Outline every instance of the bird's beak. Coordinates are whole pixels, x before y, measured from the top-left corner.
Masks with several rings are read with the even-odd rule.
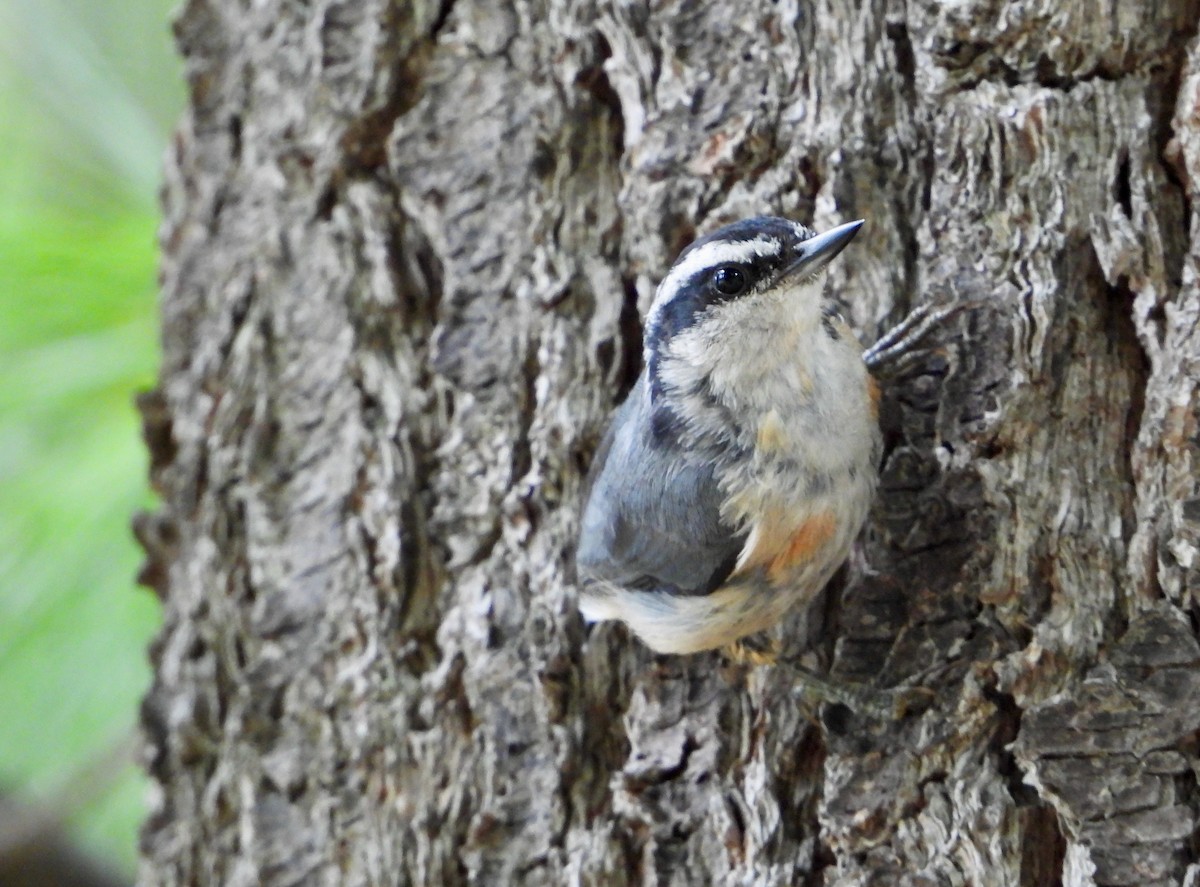
[[[826,232],[814,236],[798,244],[796,248],[796,257],[782,272],[780,280],[801,275],[808,277],[822,269],[839,254],[854,237],[865,221],[857,220],[834,228]]]

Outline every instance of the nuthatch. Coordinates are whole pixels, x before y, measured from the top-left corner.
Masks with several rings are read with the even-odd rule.
[[[866,353],[832,303],[823,297],[819,272],[845,248],[864,222],[847,223],[821,234],[783,218],[759,217],[729,225],[693,243],[681,254],[659,286],[644,325],[644,369],[601,442],[590,476],[576,561],[581,585],[580,609],[587,620],[621,620],[655,652],[692,653],[725,646],[775,625],[790,608],[808,605],[844,561],[867,516],[877,483],[882,446],[878,417],[880,390],[868,369],[905,348],[945,315],[917,314]]]

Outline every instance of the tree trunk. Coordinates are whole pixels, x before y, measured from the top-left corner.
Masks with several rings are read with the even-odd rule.
[[[168,163],[163,237],[163,366],[159,389],[142,400],[161,510],[137,523],[149,556],[144,576],[165,598],[165,625],[152,653],[157,677],[144,705],[148,766],[160,790],[143,835],[145,884],[837,884],[1116,885],[1199,884],[1200,612],[1200,393],[1200,48],[1197,0],[962,0],[712,0],[189,1],[176,22],[191,98]],[[885,459],[880,494],[859,551],[816,608],[779,628],[787,648],[839,677],[929,687],[929,700],[887,722],[827,706],[814,716],[780,670],[733,668],[716,655],[655,657],[619,626],[585,627],[576,613],[571,558],[583,477],[608,415],[639,370],[640,318],[665,267],[697,233],[761,212],[827,225],[862,217],[868,225],[828,276],[867,341],[919,303],[976,300],[983,305],[937,332],[937,347],[884,390]]]

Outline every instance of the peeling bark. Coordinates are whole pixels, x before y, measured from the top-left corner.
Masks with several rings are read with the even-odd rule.
[[[167,165],[163,230],[163,365],[158,390],[142,400],[160,510],[137,523],[149,559],[141,575],[165,597],[165,624],[152,652],[157,677],[143,707],[147,766],[160,791],[143,832],[143,884],[807,884],[1198,885],[1200,695],[1200,225],[1200,2],[1091,3],[1084,0],[644,3],[583,0],[311,1],[188,0],[176,23],[191,99]],[[884,391],[885,459],[881,492],[859,552],[815,609],[779,628],[786,647],[843,678],[923,684],[929,705],[883,724],[830,707],[813,717],[778,673],[733,669],[716,656],[654,657],[616,625],[585,629],[575,611],[570,560],[582,479],[606,418],[639,369],[640,315],[674,253],[700,232],[763,211],[826,224],[862,216],[869,224],[828,279],[867,341],[922,301],[980,300],[985,306],[939,332],[938,348]]]

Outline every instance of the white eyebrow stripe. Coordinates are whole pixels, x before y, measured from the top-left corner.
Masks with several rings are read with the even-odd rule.
[[[656,305],[663,295],[674,292],[678,285],[697,272],[706,268],[712,268],[722,264],[744,262],[756,257],[780,254],[781,246],[779,239],[760,235],[752,240],[732,241],[716,241],[705,244],[693,250],[674,266],[660,284],[654,301]]]

